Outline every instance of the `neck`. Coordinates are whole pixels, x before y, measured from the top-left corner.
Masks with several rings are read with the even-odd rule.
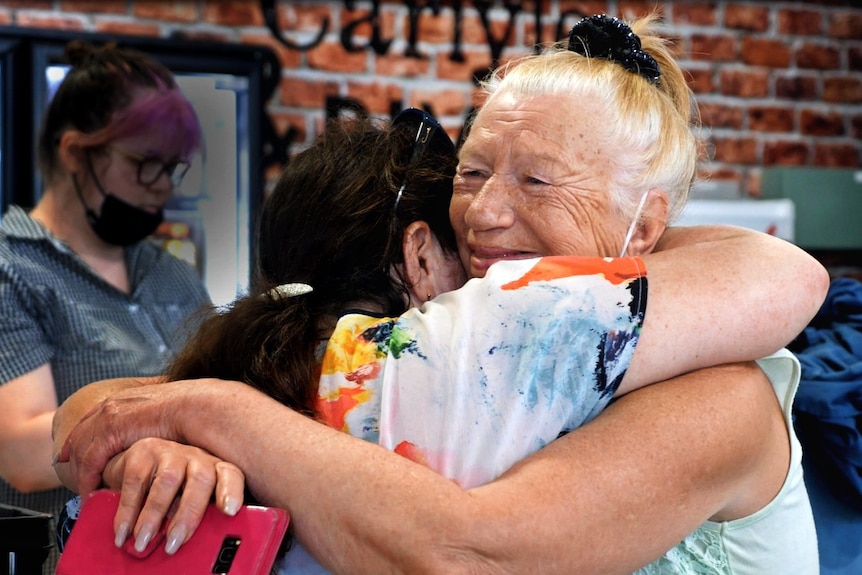
[[[129,289],[128,273],[126,269],[124,248],[105,243],[95,233],[87,220],[84,208],[80,201],[76,198],[74,188],[64,189],[46,189],[40,201],[30,213],[32,217],[44,225],[52,235],[63,242],[85,262],[89,265],[96,274],[122,291],[128,293]]]

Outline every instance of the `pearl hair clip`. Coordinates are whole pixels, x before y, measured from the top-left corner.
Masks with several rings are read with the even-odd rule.
[[[303,295],[312,292],[313,288],[309,285],[304,283],[287,283],[276,286],[267,293],[273,298],[288,298]]]

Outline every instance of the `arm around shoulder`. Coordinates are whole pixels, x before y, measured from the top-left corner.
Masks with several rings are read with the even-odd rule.
[[[799,334],[816,314],[825,298],[829,283],[828,272],[815,258],[791,243],[763,233],[731,226],[699,226],[667,229],[654,252],[643,256],[649,280],[649,298],[642,336],[620,391],[624,393],[642,385],[708,366],[758,359],[785,346]]]

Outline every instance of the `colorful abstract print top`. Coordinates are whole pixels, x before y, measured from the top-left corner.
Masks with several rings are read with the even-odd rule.
[[[330,426],[380,444],[433,469],[465,488],[489,482],[528,454],[595,417],[610,402],[632,358],[643,321],[647,297],[646,269],[639,258],[610,259],[575,257],[549,257],[537,259],[497,262],[484,278],[471,279],[463,288],[443,295],[396,318],[370,316],[361,312],[342,316],[323,354],[318,402],[318,413]]]

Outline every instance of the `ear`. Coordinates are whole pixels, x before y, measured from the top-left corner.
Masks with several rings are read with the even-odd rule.
[[[443,249],[436,236],[425,221],[416,221],[408,225],[404,233],[402,245],[404,261],[404,275],[410,291],[410,306],[417,306],[438,295],[461,286],[467,280],[457,255]]]
[[[654,250],[657,243],[667,226],[668,202],[666,193],[662,190],[650,190],[648,194],[647,201],[631,239],[626,255],[638,256],[650,253]]]
[[[58,147],[58,158],[64,170],[71,174],[86,174],[86,153],[81,145],[79,141],[79,132],[72,130],[67,130],[62,135]]]

